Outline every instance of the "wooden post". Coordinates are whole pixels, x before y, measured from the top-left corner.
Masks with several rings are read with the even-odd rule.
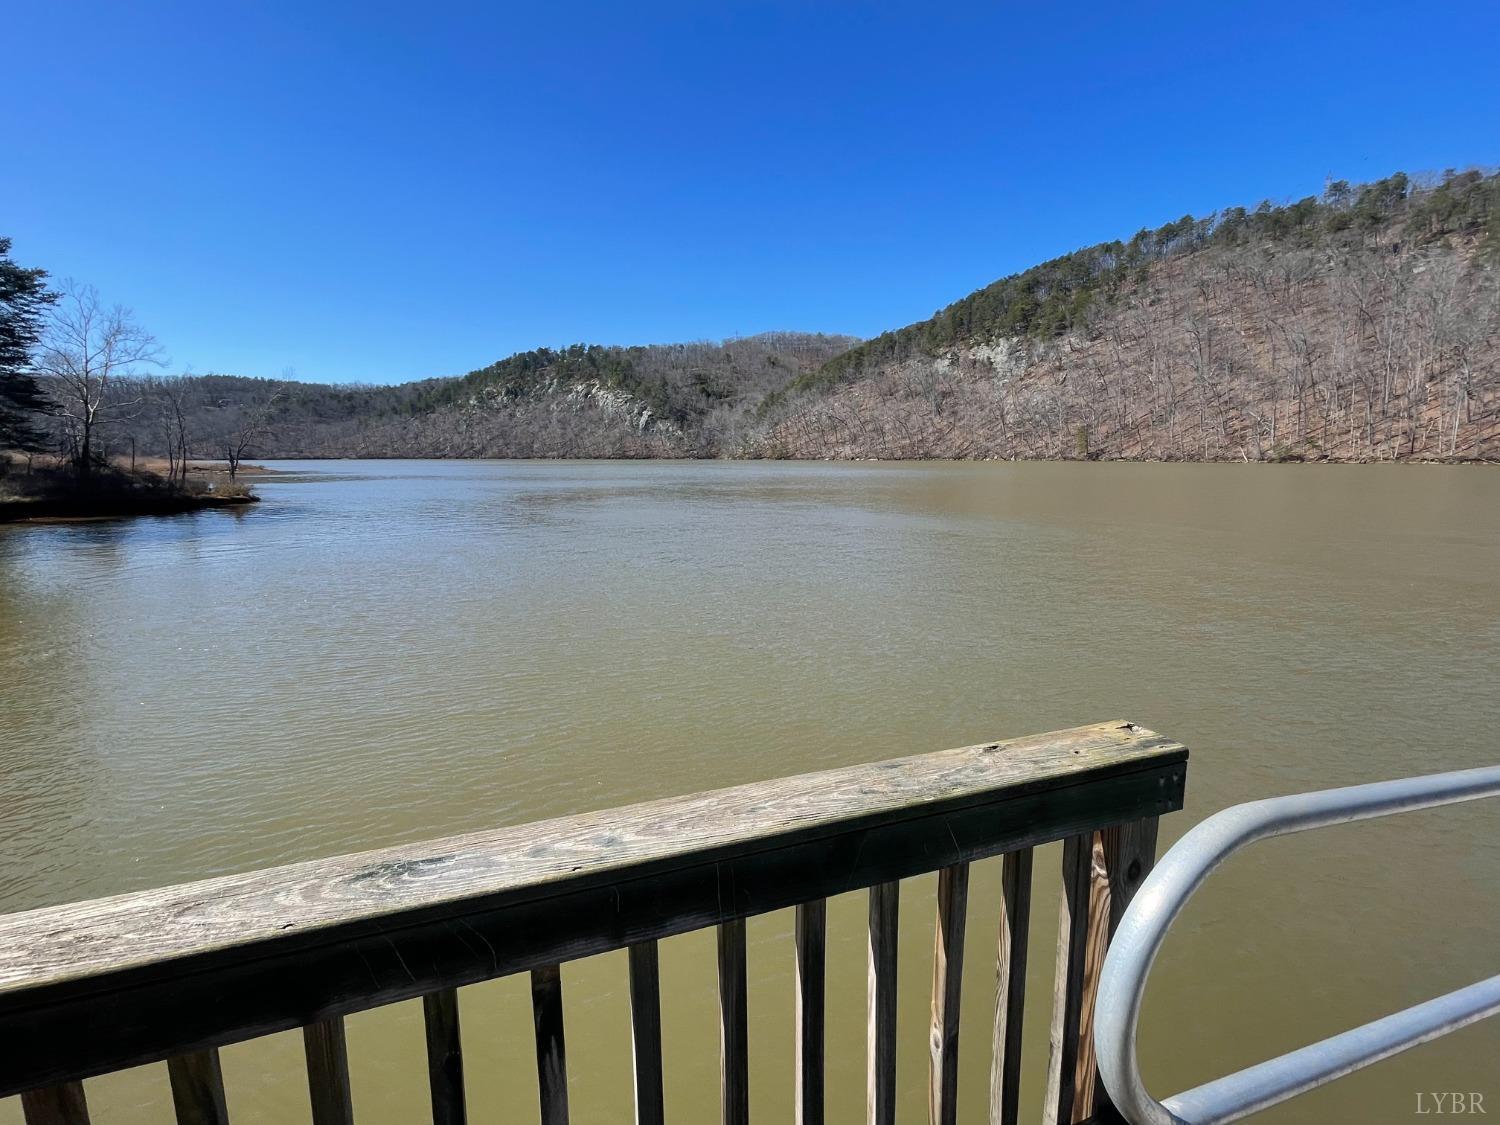
[[[1064,843],[1062,871],[1063,885],[1059,909],[1059,932],[1054,987],[1053,1017],[1050,1037],[1047,1094],[1043,1109],[1043,1125],[1072,1125],[1087,1118],[1092,1092],[1091,1074],[1087,1089],[1081,1089],[1079,1066],[1082,1014],[1086,999],[1086,979],[1088,975],[1091,900],[1095,888],[1108,886],[1103,879],[1102,848],[1096,881],[1094,861],[1097,833],[1069,837]]]
[[[175,1110],[177,1125],[227,1125],[228,1119],[218,1048],[207,1048],[187,1054],[176,1056],[168,1060],[168,1069]]]
[[[1109,936],[1113,937],[1128,906],[1154,866],[1159,826],[1159,818],[1151,817],[1106,828],[1101,833],[1110,891]]]
[[[899,882],[889,882],[872,886],[869,891],[868,948],[867,1069],[867,1116],[869,1125],[894,1125],[896,1080],[897,948],[899,905]]]
[[[969,865],[960,864],[939,870],[935,937],[930,1037],[929,1110],[931,1125],[957,1125],[958,1039]]]
[[[90,1125],[83,1088],[81,1082],[67,1082],[52,1086],[25,1091],[21,1095],[21,1102],[26,1125]]]
[[[334,1016],[303,1027],[313,1125],[353,1125],[344,1019],[340,1016]]]
[[[634,1073],[636,1125],[662,1125],[664,1113],[658,944],[654,940],[630,946],[628,951]]]
[[[1159,819],[1151,817],[1106,828],[1100,832],[1104,863],[1108,881],[1108,941],[1112,941],[1125,911],[1155,864]],[[1114,1112],[1108,1094],[1096,1073],[1093,1111],[1096,1119],[1102,1119]],[[1089,1037],[1092,1045],[1092,1000],[1090,1004]],[[1096,1068],[1098,1061],[1091,1059]]]
[[[445,989],[423,996],[429,1083],[434,1125],[465,1125],[467,1119],[457,993],[455,989]]]
[[[569,1112],[560,967],[553,964],[531,970],[531,983],[541,1117],[542,1125],[567,1125]]]
[[[796,1125],[823,1125],[825,1108],[825,1039],[826,899],[817,899],[796,906],[795,929],[797,985],[796,1006],[796,1076],[795,1115]]]
[[[1060,903],[1060,927],[1046,1103],[1044,1107],[1044,1125],[1075,1125],[1095,1116],[1109,1104],[1099,1080],[1093,1042],[1094,1003],[1107,946],[1126,907],[1154,863],[1158,819],[1151,816],[1064,841],[1064,885]]]
[[[1002,863],[1002,897],[998,939],[993,1048],[990,1088],[990,1125],[1018,1125],[1018,1100],[1020,1077],[1022,1034],[1028,955],[1033,859],[1033,849],[1027,848],[1003,855]]]
[[[744,918],[720,923],[717,930],[721,1043],[721,1100],[723,1125],[748,1125],[749,1116],[746,939]]]
[[[1109,920],[1109,886],[1101,833],[1097,832],[1093,836],[1088,867],[1088,897],[1085,918],[1088,929],[1084,947],[1082,995],[1078,1006],[1077,1047],[1074,1068],[1075,1100],[1072,1121],[1077,1122],[1093,1117],[1099,1084],[1093,1030],[1095,1000],[1110,935]]]

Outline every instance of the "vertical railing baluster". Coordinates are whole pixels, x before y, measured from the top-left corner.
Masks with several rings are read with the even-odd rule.
[[[465,1125],[467,1119],[457,990],[449,988],[424,995],[423,1000],[425,1035],[433,1125]]]
[[[894,1125],[896,1080],[897,948],[899,905],[899,883],[893,881],[872,886],[869,892],[868,948],[867,1071],[867,1119],[870,1125]]]
[[[969,865],[964,863],[941,869],[938,874],[937,913],[935,929],[930,1037],[929,1108],[931,1125],[956,1125],[960,1001],[969,874]]]
[[[313,1125],[351,1125],[353,1121],[344,1020],[342,1016],[333,1016],[305,1026],[303,1030]]]
[[[1093,839],[1089,868],[1089,891],[1083,977],[1083,989],[1079,1004],[1077,1054],[1074,1066],[1074,1085],[1077,1092],[1073,1114],[1074,1122],[1093,1118],[1096,1107],[1096,1095],[1100,1087],[1093,1031],[1096,996],[1109,941],[1110,888],[1105,864],[1102,833],[1095,832]]]
[[[21,1093],[21,1103],[26,1125],[89,1125],[89,1117],[82,1083],[74,1081],[35,1089]]]
[[[990,1125],[1018,1125],[1018,1114],[1022,1037],[1028,956],[1033,864],[1033,849],[1026,848],[1005,854],[1002,860],[1002,891],[998,938],[993,1048],[990,1084]]]
[[[1107,947],[1126,908],[1154,862],[1158,822],[1153,816],[1064,841],[1064,887],[1060,902],[1060,927],[1046,1105],[1044,1109],[1044,1125],[1075,1125],[1097,1115],[1109,1102],[1099,1080],[1093,1038],[1095,997]]]
[[[216,1048],[208,1048],[173,1057],[167,1061],[177,1125],[227,1125],[228,1118],[219,1053]]]
[[[569,1115],[563,1007],[560,967],[554,964],[531,970],[531,985],[541,1118],[542,1125],[567,1125]]]
[[[1113,938],[1125,911],[1154,865],[1159,823],[1158,817],[1151,817],[1104,829],[1100,834],[1104,866],[1106,871],[1108,907],[1106,947]],[[1103,1119],[1108,1111],[1113,1112],[1107,1092],[1096,1071],[1093,1081],[1094,1093],[1092,1112],[1096,1119]],[[1093,1031],[1093,995],[1091,991],[1088,1013],[1089,1019],[1086,1033],[1092,1049]],[[1090,1050],[1090,1066],[1097,1067],[1097,1060]]]
[[[1070,837],[1064,841],[1063,888],[1060,898],[1058,951],[1054,981],[1054,1005],[1050,1040],[1047,1097],[1043,1109],[1043,1125],[1075,1125],[1091,1115],[1094,1083],[1093,1046],[1085,1037],[1091,1020],[1093,991],[1104,956],[1108,914],[1107,883],[1099,832]]]
[[[749,1114],[746,943],[745,920],[738,919],[718,925],[718,960],[721,1042],[721,1092],[722,1120],[725,1125],[748,1125]]]
[[[1109,885],[1109,937],[1113,937],[1127,908],[1154,865],[1156,855],[1159,821],[1155,816],[1107,828],[1101,834]]]
[[[653,940],[630,946],[628,950],[629,984],[632,1025],[636,1125],[662,1125],[664,1112],[658,944]]]
[[[796,1072],[795,1125],[823,1125],[825,1108],[825,1043],[826,899],[817,899],[796,906],[795,935],[797,985],[796,1002]]]

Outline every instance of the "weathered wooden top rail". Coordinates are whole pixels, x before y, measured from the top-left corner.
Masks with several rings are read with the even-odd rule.
[[[346,1013],[417,996],[449,995],[458,986],[521,971],[546,972],[563,961],[719,924],[723,973],[726,925],[746,916],[877,885],[1060,839],[1081,839],[1110,826],[1150,820],[1181,807],[1187,752],[1178,743],[1132,724],[1112,723],[818,773],[0,917],[0,1095],[48,1086],[298,1026],[328,1026]],[[727,968],[734,970],[733,929]]]

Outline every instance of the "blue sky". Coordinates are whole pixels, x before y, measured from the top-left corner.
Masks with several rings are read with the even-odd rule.
[[[181,370],[382,382],[467,371],[517,350],[573,342],[642,343],[797,329],[872,334],[922,318],[973,288],[1050,256],[1193,212],[1317,193],[1327,176],[1355,179],[1500,161],[1500,4],[1074,4],[762,3],[634,4],[130,3],[9,3],[3,15],[6,94],[0,224],[17,260],[95,284],[107,299],[131,305]]]

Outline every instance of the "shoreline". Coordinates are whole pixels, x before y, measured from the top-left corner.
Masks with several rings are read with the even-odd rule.
[[[874,463],[898,465],[931,463],[956,464],[1009,463],[1014,464],[1060,464],[1071,463],[1274,466],[1293,465],[1383,466],[1388,465],[1500,466],[1500,457],[1409,457],[1378,459],[1356,459],[1308,456],[1254,459],[1242,458],[1208,458],[1091,456],[1087,457],[1015,457],[993,456],[957,457],[928,456],[918,457],[809,457],[688,455],[678,456],[518,456],[502,455],[468,456],[401,454],[355,456],[311,455],[280,455],[264,458],[268,461],[343,462],[414,461],[471,462],[500,461],[533,462],[679,462],[849,464]],[[260,474],[295,474],[298,470],[258,466],[253,472]],[[253,470],[243,465],[238,472],[245,476]]]
[[[191,462],[186,479],[164,480],[156,470],[166,465],[148,457],[131,470],[119,464],[101,469],[99,475],[82,479],[59,472],[55,466],[43,466],[34,474],[30,468],[18,482],[0,492],[0,524],[87,522],[150,516],[170,516],[207,510],[238,509],[259,503],[260,498],[239,480],[227,485],[228,465],[222,462]],[[239,466],[237,475],[273,475],[278,471],[256,464]]]
[[[256,496],[215,496],[211,493],[202,495],[182,494],[133,498],[125,502],[112,497],[103,503],[74,497],[0,501],[0,524],[87,522],[147,516],[179,515],[202,510],[239,508],[254,505],[261,499]]]

